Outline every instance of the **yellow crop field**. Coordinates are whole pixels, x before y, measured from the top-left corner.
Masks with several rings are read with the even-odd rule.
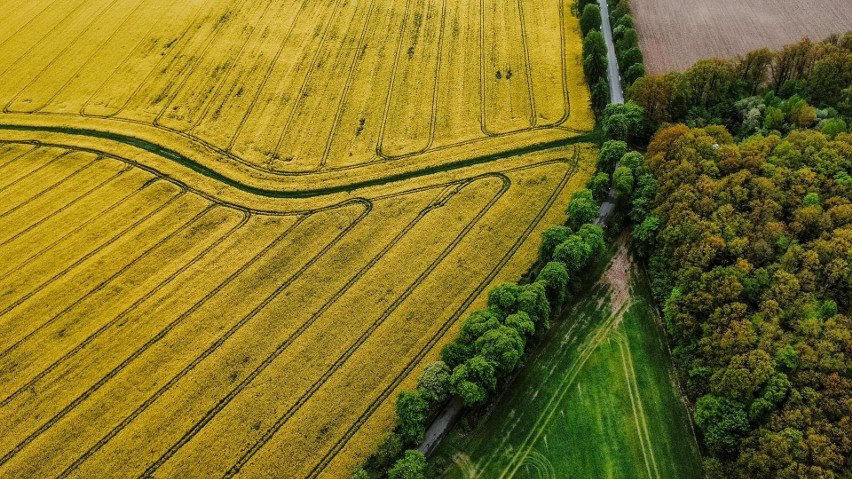
[[[207,0],[0,0],[0,363],[0,477],[344,477],[370,454],[394,421],[394,399],[457,333],[458,320],[483,304],[488,287],[519,278],[535,260],[540,231],[564,220],[564,206],[593,170],[594,147],[585,142],[594,124],[582,71],[580,33],[569,2],[545,0]]]

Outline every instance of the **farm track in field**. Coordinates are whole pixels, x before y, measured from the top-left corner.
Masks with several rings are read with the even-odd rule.
[[[0,477],[170,476],[191,466],[196,475],[229,477],[276,469],[287,477],[341,477],[369,452],[391,417],[388,406],[495,283],[520,278],[535,255],[537,233],[563,219],[562,206],[589,173],[596,132],[586,102],[589,93],[580,76],[578,26],[564,1],[513,0],[508,7],[485,10],[490,0],[321,1],[217,0],[192,4],[174,0],[41,0],[20,8],[29,19],[4,11],[0,17],[9,27],[0,40]],[[353,391],[341,415],[329,415],[331,399]],[[495,81],[491,64],[515,70],[515,80]],[[502,54],[481,52],[498,34]]]

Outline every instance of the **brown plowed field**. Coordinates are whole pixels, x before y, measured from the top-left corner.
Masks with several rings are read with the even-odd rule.
[[[686,69],[699,59],[710,57],[731,57],[762,47],[778,48],[807,36],[814,40],[821,39],[832,33],[841,33],[852,29],[852,0],[749,0],[717,0],[708,2],[704,0],[632,0],[631,5],[648,72],[653,74]]]

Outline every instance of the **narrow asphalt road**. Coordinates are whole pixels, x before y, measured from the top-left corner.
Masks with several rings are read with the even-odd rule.
[[[598,0],[602,19],[602,25],[601,30],[604,37],[607,48],[608,70],[608,75],[610,90],[610,103],[616,104],[620,104],[624,103],[624,99],[620,79],[618,64],[613,39],[608,9],[608,5],[606,0]]]
[[[424,437],[424,442],[416,449],[428,457],[432,454],[449,430],[462,414],[464,409],[462,400],[458,397],[454,397],[429,426]],[[619,72],[606,0],[598,0],[602,18],[602,30],[607,48],[608,66],[608,77],[610,88],[610,103],[617,104],[623,104],[624,100]],[[608,219],[615,210],[617,200],[614,188],[611,188],[605,201],[601,204],[598,217],[594,220],[594,224],[604,227]]]

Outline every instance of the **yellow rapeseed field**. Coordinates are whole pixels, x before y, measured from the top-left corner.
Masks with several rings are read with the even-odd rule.
[[[564,220],[563,208],[593,170],[593,152],[582,136],[594,127],[582,74],[580,33],[568,1],[541,0],[0,0],[0,455],[0,477],[344,477],[371,452],[394,421],[394,399],[457,333],[457,320],[482,305],[489,286],[519,278],[534,260],[541,230]]]

